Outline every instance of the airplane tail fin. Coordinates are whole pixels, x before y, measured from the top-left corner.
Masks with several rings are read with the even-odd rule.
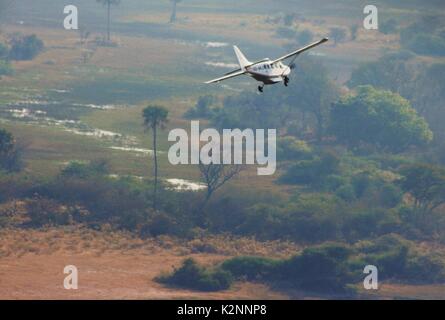
[[[234,46],[234,50],[238,60],[240,66],[242,70],[244,70],[246,66],[250,65],[251,63],[244,55],[241,51],[237,46]]]

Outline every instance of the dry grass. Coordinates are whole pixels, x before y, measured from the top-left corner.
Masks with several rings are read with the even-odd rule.
[[[2,240],[0,248],[0,257],[15,257],[27,254],[51,254],[63,251],[86,254],[100,255],[106,252],[119,252],[126,255],[150,255],[160,251],[166,250],[175,255],[180,256],[204,253],[225,256],[252,255],[274,257],[287,257],[297,253],[301,248],[292,242],[272,241],[261,242],[251,238],[241,238],[227,235],[203,236],[197,239],[187,241],[167,236],[163,236],[143,240],[129,232],[111,230],[109,226],[105,225],[98,231],[80,226],[72,226],[55,228],[31,229],[8,228],[0,229],[0,236]]]

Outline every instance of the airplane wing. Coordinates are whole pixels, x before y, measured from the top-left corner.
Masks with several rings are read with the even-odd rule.
[[[237,71],[229,73],[222,77],[209,81],[205,82],[205,84],[217,83],[218,82],[228,79],[236,77],[242,75],[246,73],[246,71],[242,70],[237,70]]]
[[[328,41],[330,39],[326,38],[324,38],[319,41],[311,44],[307,46],[290,53],[275,60],[271,64],[276,63],[289,58],[293,56],[298,55],[317,46],[322,44],[323,43]]]

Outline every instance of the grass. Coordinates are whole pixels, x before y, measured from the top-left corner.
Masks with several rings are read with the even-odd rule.
[[[60,250],[84,252],[90,251],[94,253],[113,252],[121,252],[129,255],[136,254],[150,255],[160,250],[168,250],[179,257],[190,255],[200,255],[205,254],[231,257],[252,254],[259,256],[277,257],[288,257],[300,250],[299,246],[290,242],[269,241],[261,242],[251,238],[222,235],[217,236],[209,235],[197,239],[187,240],[166,236],[162,236],[155,238],[141,239],[128,232],[109,230],[105,224],[101,230],[94,230],[80,226],[55,227],[36,229],[22,229],[13,227],[1,228],[0,233],[2,240],[0,247],[0,262],[2,257],[20,256],[31,253],[38,254],[53,254]],[[206,252],[198,248],[198,241],[212,247],[212,252]],[[0,215],[5,209],[5,205],[0,205]]]

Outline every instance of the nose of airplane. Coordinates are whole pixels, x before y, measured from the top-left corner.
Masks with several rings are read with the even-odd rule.
[[[291,72],[291,68],[287,66],[285,71],[285,75],[289,75]]]

